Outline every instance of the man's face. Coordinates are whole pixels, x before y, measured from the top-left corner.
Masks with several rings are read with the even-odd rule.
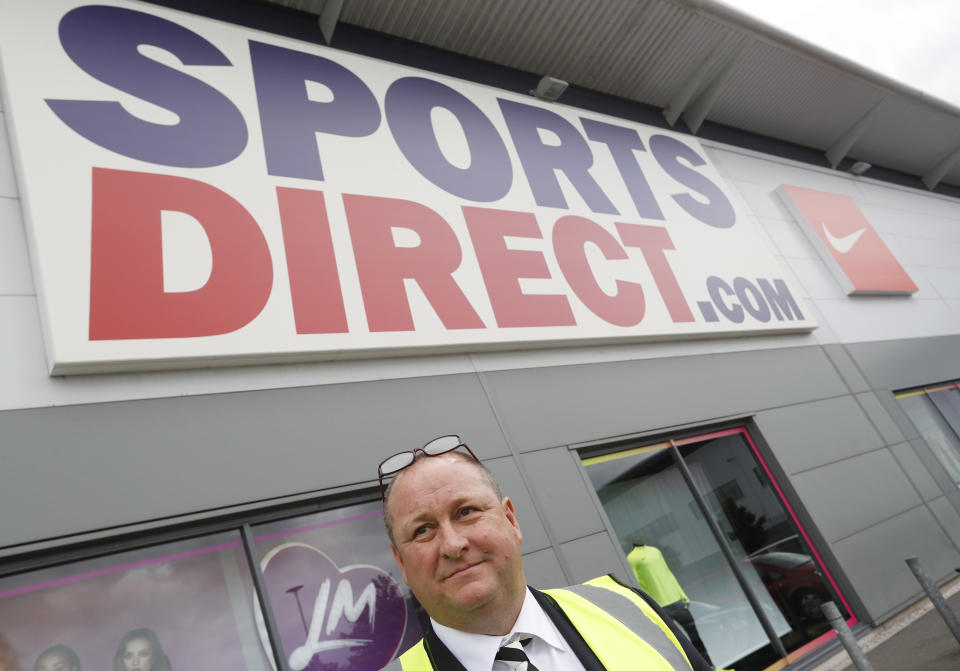
[[[389,498],[395,542],[392,548],[406,583],[431,617],[440,623],[457,629],[479,633],[507,633],[486,630],[491,622],[507,621],[508,631],[518,613],[524,597],[526,584],[522,569],[520,548],[522,537],[510,498],[499,500],[482,473],[472,465],[456,457],[444,455],[422,459],[398,475]]]

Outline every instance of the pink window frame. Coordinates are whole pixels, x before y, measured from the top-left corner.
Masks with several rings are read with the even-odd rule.
[[[746,441],[794,523],[815,558],[816,562],[846,610],[851,615],[846,621],[849,627],[857,624],[858,620],[832,575],[798,517],[793,507],[783,491],[749,433],[745,427],[737,427],[670,441],[677,447],[684,446],[733,435],[742,435]],[[796,660],[837,635],[832,630],[821,635],[789,653],[785,659],[769,667],[763,671],[774,671]]]

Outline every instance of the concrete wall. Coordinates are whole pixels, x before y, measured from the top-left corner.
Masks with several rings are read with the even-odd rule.
[[[960,494],[893,398],[891,391],[960,377],[960,202],[705,142],[723,176],[740,196],[739,205],[800,288],[822,326],[810,335],[423,357],[409,359],[58,378],[47,376],[37,302],[5,120],[0,107],[0,511],[0,555],[13,556],[25,549],[175,522],[298,497],[375,488],[375,465],[383,455],[447,432],[460,432],[487,460],[516,502],[525,533],[525,562],[533,583],[552,585],[625,568],[573,446],[735,420],[749,421],[810,530],[848,588],[856,591],[865,617],[878,622],[919,594],[899,554],[919,554],[935,577],[945,578],[960,561]],[[921,290],[910,298],[846,297],[773,192],[782,182],[852,195]]]

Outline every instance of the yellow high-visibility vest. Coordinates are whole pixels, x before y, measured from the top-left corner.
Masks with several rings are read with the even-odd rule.
[[[645,601],[630,589],[605,576],[580,585],[559,589],[543,590],[552,597],[608,671],[631,671],[638,668],[647,671],[691,671],[691,666],[681,645],[667,625]],[[388,671],[436,671],[422,640],[384,668]]]

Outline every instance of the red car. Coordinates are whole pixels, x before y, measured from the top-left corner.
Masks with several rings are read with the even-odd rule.
[[[824,618],[820,608],[822,603],[831,599],[823,579],[823,575],[808,555],[790,552],[770,552],[749,558],[772,597],[785,614],[810,621]]]

